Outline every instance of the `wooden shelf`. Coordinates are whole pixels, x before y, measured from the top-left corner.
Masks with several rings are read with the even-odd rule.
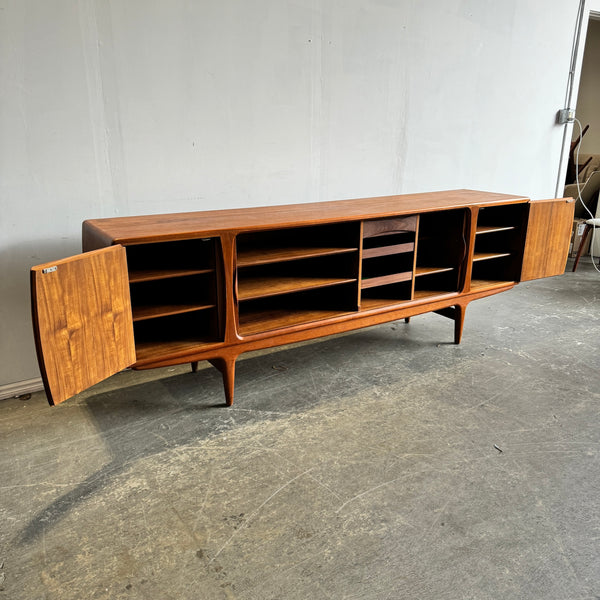
[[[361,280],[361,289],[367,289],[373,287],[386,285],[406,281],[410,281],[412,278],[412,271],[406,271],[408,272],[403,272],[384,275],[376,277],[367,278]]]
[[[405,304],[411,300],[409,299],[401,299],[379,298],[362,298],[360,310],[365,311],[371,310],[383,307],[389,307],[397,305]]]
[[[243,267],[290,261],[308,258],[341,254],[352,252],[357,252],[359,248],[335,247],[291,247],[287,248],[255,248],[248,250],[239,251],[237,255],[237,267]]]
[[[415,277],[440,273],[453,271],[455,267],[431,267],[417,266],[415,269]]]
[[[145,269],[143,270],[139,269],[129,272],[129,282],[134,283],[182,277],[209,273],[214,272],[214,269]]]
[[[478,225],[476,229],[476,234],[478,235],[483,234],[503,231],[514,230],[516,226],[490,226]]]
[[[434,290],[415,290],[413,298],[415,300],[421,300],[433,297],[453,295],[459,295],[459,292],[454,291]]]
[[[471,279],[471,291],[498,288],[513,285],[517,282],[513,281],[487,280],[481,279]]]
[[[357,279],[349,278],[303,277],[292,276],[286,277],[271,277],[241,278],[238,281],[238,298],[240,301],[261,298],[300,291],[325,287],[355,282]]]
[[[214,304],[205,305],[187,304],[173,304],[169,305],[158,305],[136,306],[132,307],[133,321],[140,321],[160,317],[215,308]]]
[[[510,252],[502,253],[479,253],[475,252],[473,259],[473,263],[474,262],[499,258],[510,256]]]
[[[362,258],[365,259],[373,258],[383,256],[412,252],[414,249],[414,242],[407,242],[409,243],[396,244],[385,246],[363,249]]]
[[[328,319],[342,316],[352,314],[352,312],[335,310],[305,310],[271,309],[262,311],[254,311],[246,313],[240,313],[239,320],[239,330],[240,334],[246,336],[260,333]]]
[[[170,355],[189,353],[206,349],[223,342],[219,342],[207,337],[200,337],[184,339],[180,338],[176,340],[148,341],[136,342],[135,346],[136,360],[136,366],[143,366],[143,362],[151,362],[157,360],[163,360]]]

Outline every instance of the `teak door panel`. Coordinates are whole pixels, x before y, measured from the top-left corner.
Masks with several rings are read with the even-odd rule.
[[[570,199],[558,199],[531,201],[520,281],[525,281],[558,275],[564,272],[569,250],[570,236],[574,214],[574,202]]]
[[[57,404],[127,367],[135,363],[135,348],[125,249],[121,246],[112,246],[65,259],[33,267],[31,273],[32,312],[37,354],[49,404]]]

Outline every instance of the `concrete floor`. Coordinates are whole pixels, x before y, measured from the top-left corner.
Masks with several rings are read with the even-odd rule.
[[[235,406],[224,409],[220,377],[210,366],[193,375],[187,367],[120,374],[58,407],[50,409],[43,394],[0,402],[1,493],[0,508],[0,599],[281,599],[600,599],[600,277],[587,262],[575,274],[519,285],[514,290],[469,305],[462,346],[452,345],[453,322],[432,314],[343,336],[240,358]]]

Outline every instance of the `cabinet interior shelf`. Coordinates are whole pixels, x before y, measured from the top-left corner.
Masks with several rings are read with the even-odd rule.
[[[430,290],[415,290],[413,298],[415,300],[421,300],[434,297],[443,296],[450,296],[454,295],[455,296],[459,295],[459,292],[454,291],[448,292],[450,291]]]
[[[375,309],[383,307],[406,304],[407,299],[374,298],[366,298],[362,297],[361,302],[360,311],[366,311]]]
[[[363,254],[362,252],[363,259],[373,258],[383,256],[412,252],[414,249],[414,245],[413,241],[408,243],[394,244],[393,245],[368,248],[363,249]]]
[[[478,225],[476,229],[476,235],[505,231],[514,230],[516,226],[490,226]]]
[[[277,309],[260,310],[248,312],[241,312],[239,316],[239,333],[242,335],[251,335],[279,329],[323,320],[346,315],[353,313],[347,311],[315,309],[309,309],[305,310],[295,309],[292,311],[283,308]]]
[[[473,257],[473,262],[475,262],[493,259],[505,257],[510,256],[510,252],[500,253],[488,253],[476,252]]]
[[[471,279],[471,291],[497,288],[504,287],[509,285],[513,285],[517,282],[513,281],[493,280],[475,279]]]
[[[243,267],[290,261],[321,256],[328,256],[353,252],[357,252],[359,248],[347,247],[290,247],[286,248],[255,248],[238,251],[237,258],[237,263],[238,267]]]
[[[428,275],[452,271],[455,267],[433,267],[417,266],[415,269],[415,277],[423,276],[424,275]]]
[[[412,278],[412,271],[405,271],[407,272],[394,273],[376,277],[366,278],[361,280],[361,289],[367,289],[373,287],[381,286],[406,281],[410,281]]]
[[[407,299],[374,298],[362,298],[361,303],[360,310],[365,311],[372,310],[384,307],[401,306],[406,305]],[[412,300],[416,301],[441,296],[458,295],[458,292],[453,292],[434,290],[415,290]],[[510,284],[502,282],[502,286]],[[489,282],[495,284],[500,282]],[[500,285],[496,287],[501,287]]]
[[[201,305],[191,304],[173,304],[169,305],[156,305],[136,306],[132,307],[133,321],[140,321],[160,317],[204,310],[215,308],[214,304]]]
[[[277,277],[240,278],[238,282],[238,299],[241,301],[268,297],[300,291],[325,287],[355,282],[355,278],[304,277],[292,276],[286,277],[281,276]]]
[[[143,366],[143,362],[149,362],[153,360],[159,360],[167,354],[171,355],[173,354],[189,352],[197,352],[209,348],[218,344],[215,340],[208,337],[196,336],[186,339],[179,338],[175,340],[160,340],[136,341],[135,348],[137,362],[139,367]]]
[[[210,273],[214,272],[214,269],[137,269],[129,272],[129,283],[135,283],[182,277]]]

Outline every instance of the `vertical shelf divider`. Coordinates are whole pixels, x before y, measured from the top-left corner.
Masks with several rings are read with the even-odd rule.
[[[410,301],[414,300],[415,296],[415,288],[417,260],[419,249],[419,243],[420,221],[420,215],[417,215],[415,230],[414,252],[413,255],[413,265],[412,269],[413,275],[411,284]]]

